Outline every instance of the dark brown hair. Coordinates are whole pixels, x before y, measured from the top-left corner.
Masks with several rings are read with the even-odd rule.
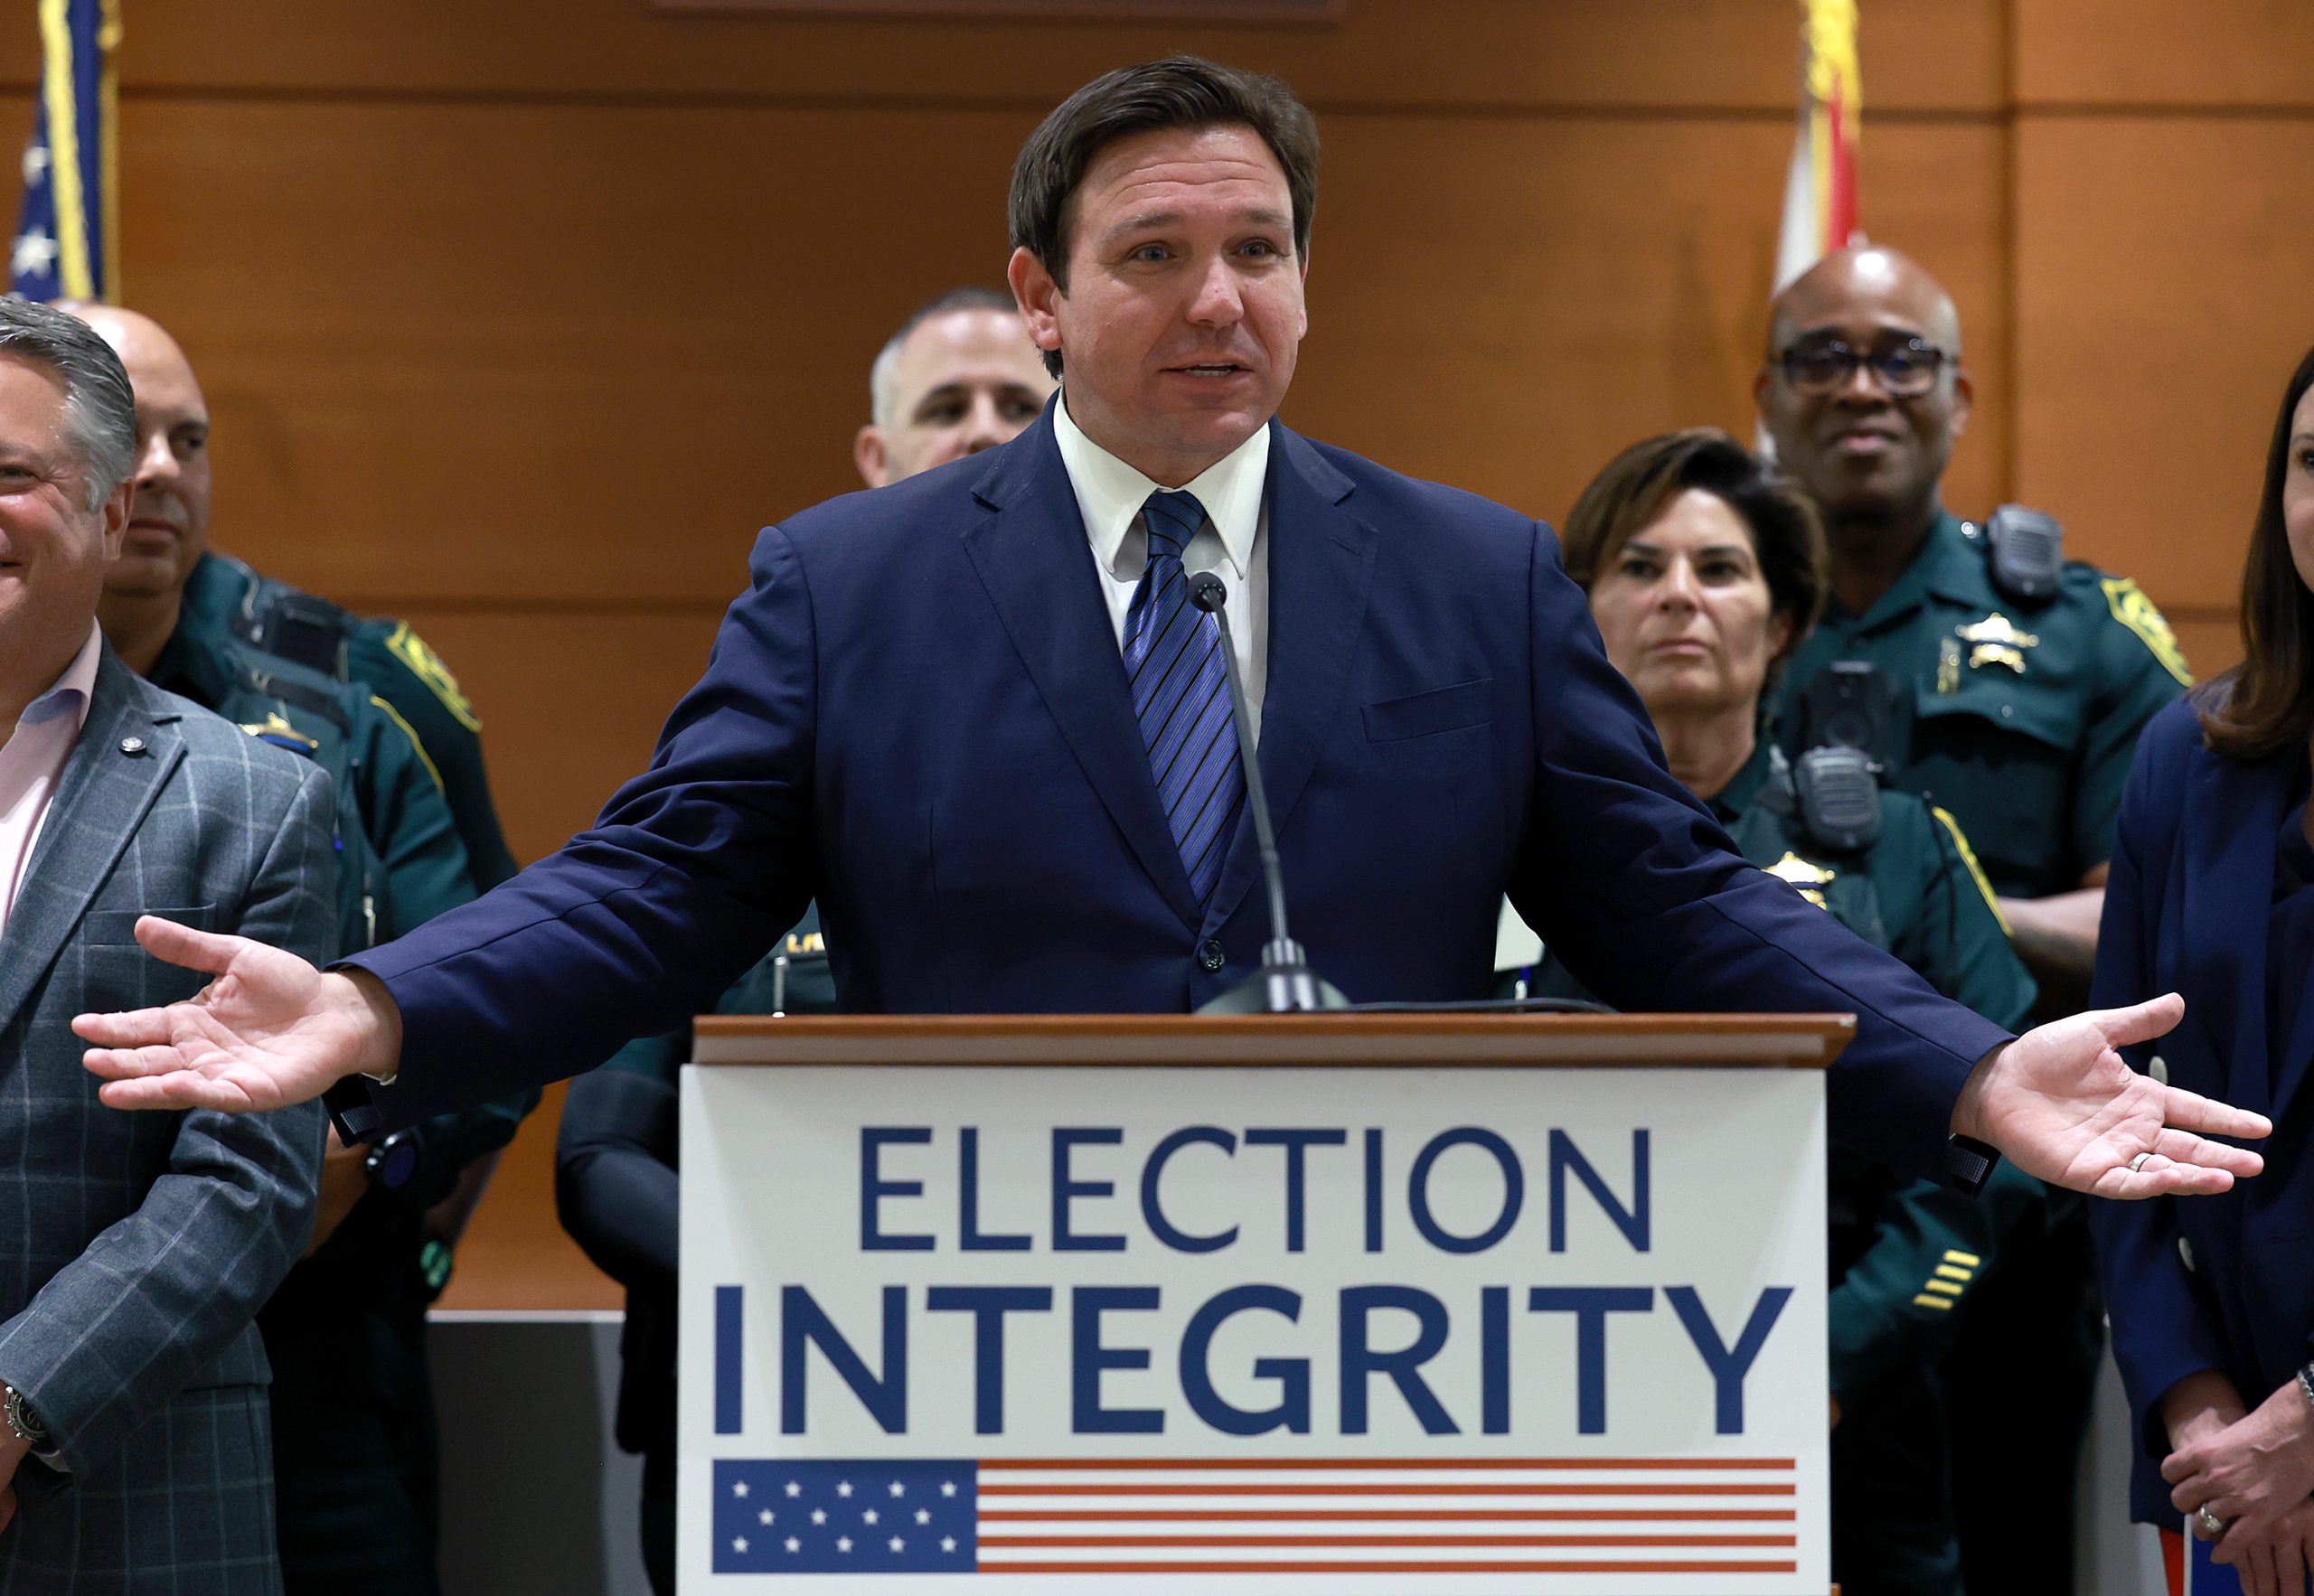
[[[2307,352],[2287,386],[2272,434],[2262,497],[2252,534],[2242,587],[2240,626],[2244,662],[2197,691],[2195,697],[2206,742],[2214,753],[2250,761],[2305,746],[2314,731],[2314,599],[2292,559],[2283,519],[2283,487],[2289,467],[2294,412],[2314,382],[2314,350]]]
[[[1561,540],[1566,572],[1588,593],[1602,569],[1632,537],[1653,522],[1680,493],[1692,489],[1706,491],[1726,502],[1746,525],[1775,612],[1788,618],[1792,629],[1783,654],[1794,651],[1820,614],[1829,584],[1829,551],[1816,512],[1801,493],[1730,435],[1717,428],[1699,427],[1650,437],[1622,451],[1586,487],[1569,515]]]
[[[1164,129],[1242,125],[1260,135],[1284,171],[1291,200],[1295,253],[1306,261],[1317,191],[1318,136],[1313,117],[1282,80],[1184,54],[1112,71],[1080,88],[1046,117],[1022,147],[1012,172],[1008,204],[1011,245],[1029,249],[1065,292],[1077,192],[1088,166],[1102,149],[1122,138]],[[1057,377],[1062,369],[1058,352],[1045,352],[1045,362]]]

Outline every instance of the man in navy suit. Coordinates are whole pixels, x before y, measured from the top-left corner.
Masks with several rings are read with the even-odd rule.
[[[353,1084],[352,1118],[388,1126],[590,1066],[619,1040],[702,1009],[817,897],[842,1002],[850,1009],[1186,1011],[1255,968],[1267,929],[1238,756],[1257,747],[1296,914],[1316,968],[1364,1000],[1478,999],[1489,990],[1497,905],[1505,890],[1585,983],[1622,1009],[1855,1010],[1861,1023],[1830,1084],[1835,1133],[1905,1170],[1966,1178],[1967,1137],[2001,1148],[2034,1173],[2118,1196],[2222,1188],[2259,1160],[2190,1132],[2262,1133],[2263,1122],[2134,1075],[2112,1048],[2176,1023],[2176,1000],[2059,1022],[2020,1041],[1950,1002],[1735,854],[1717,823],[1665,771],[1644,711],[1604,655],[1549,530],[1526,516],[1303,438],[1276,422],[1301,339],[1317,147],[1314,123],[1282,83],[1184,57],[1105,75],[1058,107],[1024,146],[1012,180],[1011,286],[1063,392],[1012,444],[767,528],[702,680],[673,711],[650,769],[615,795],[594,829],[477,903],[329,973],[249,943],[149,925],[153,951],[221,976],[200,1003],[75,1021],[115,1105],[261,1106]],[[1188,573],[1211,570],[1227,589],[1254,712],[1232,720],[1213,620],[1185,603]]]

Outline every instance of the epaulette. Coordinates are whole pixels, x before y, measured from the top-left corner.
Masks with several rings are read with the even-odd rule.
[[[318,717],[343,735],[351,732],[351,722],[338,696],[326,689],[266,668],[262,662],[241,661],[236,679],[245,688],[295,706]]]
[[[332,602],[262,577],[242,609],[243,641],[259,650],[337,680],[347,679],[346,643],[353,624],[352,615]]]

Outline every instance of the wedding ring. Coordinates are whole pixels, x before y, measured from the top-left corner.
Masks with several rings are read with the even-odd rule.
[[[2132,1173],[2140,1172],[2144,1165],[2152,1155],[2149,1151],[2136,1154],[2128,1165],[2129,1171]]]
[[[2225,1521],[2220,1519],[2206,1507],[2198,1512],[2196,1526],[2203,1535],[2211,1540],[2218,1538],[2225,1529]]]

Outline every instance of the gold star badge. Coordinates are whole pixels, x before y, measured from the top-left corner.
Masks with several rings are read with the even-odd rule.
[[[2026,669],[2025,652],[2038,645],[2038,636],[2019,630],[2002,614],[1996,610],[1980,622],[1954,628],[1957,638],[1972,645],[1968,662],[1972,670],[1987,664],[2000,664],[2021,675]]]
[[[1829,907],[1823,889],[1836,878],[1837,871],[1818,866],[1788,850],[1775,865],[1764,868],[1765,872],[1794,887],[1801,896],[1820,908]]]

